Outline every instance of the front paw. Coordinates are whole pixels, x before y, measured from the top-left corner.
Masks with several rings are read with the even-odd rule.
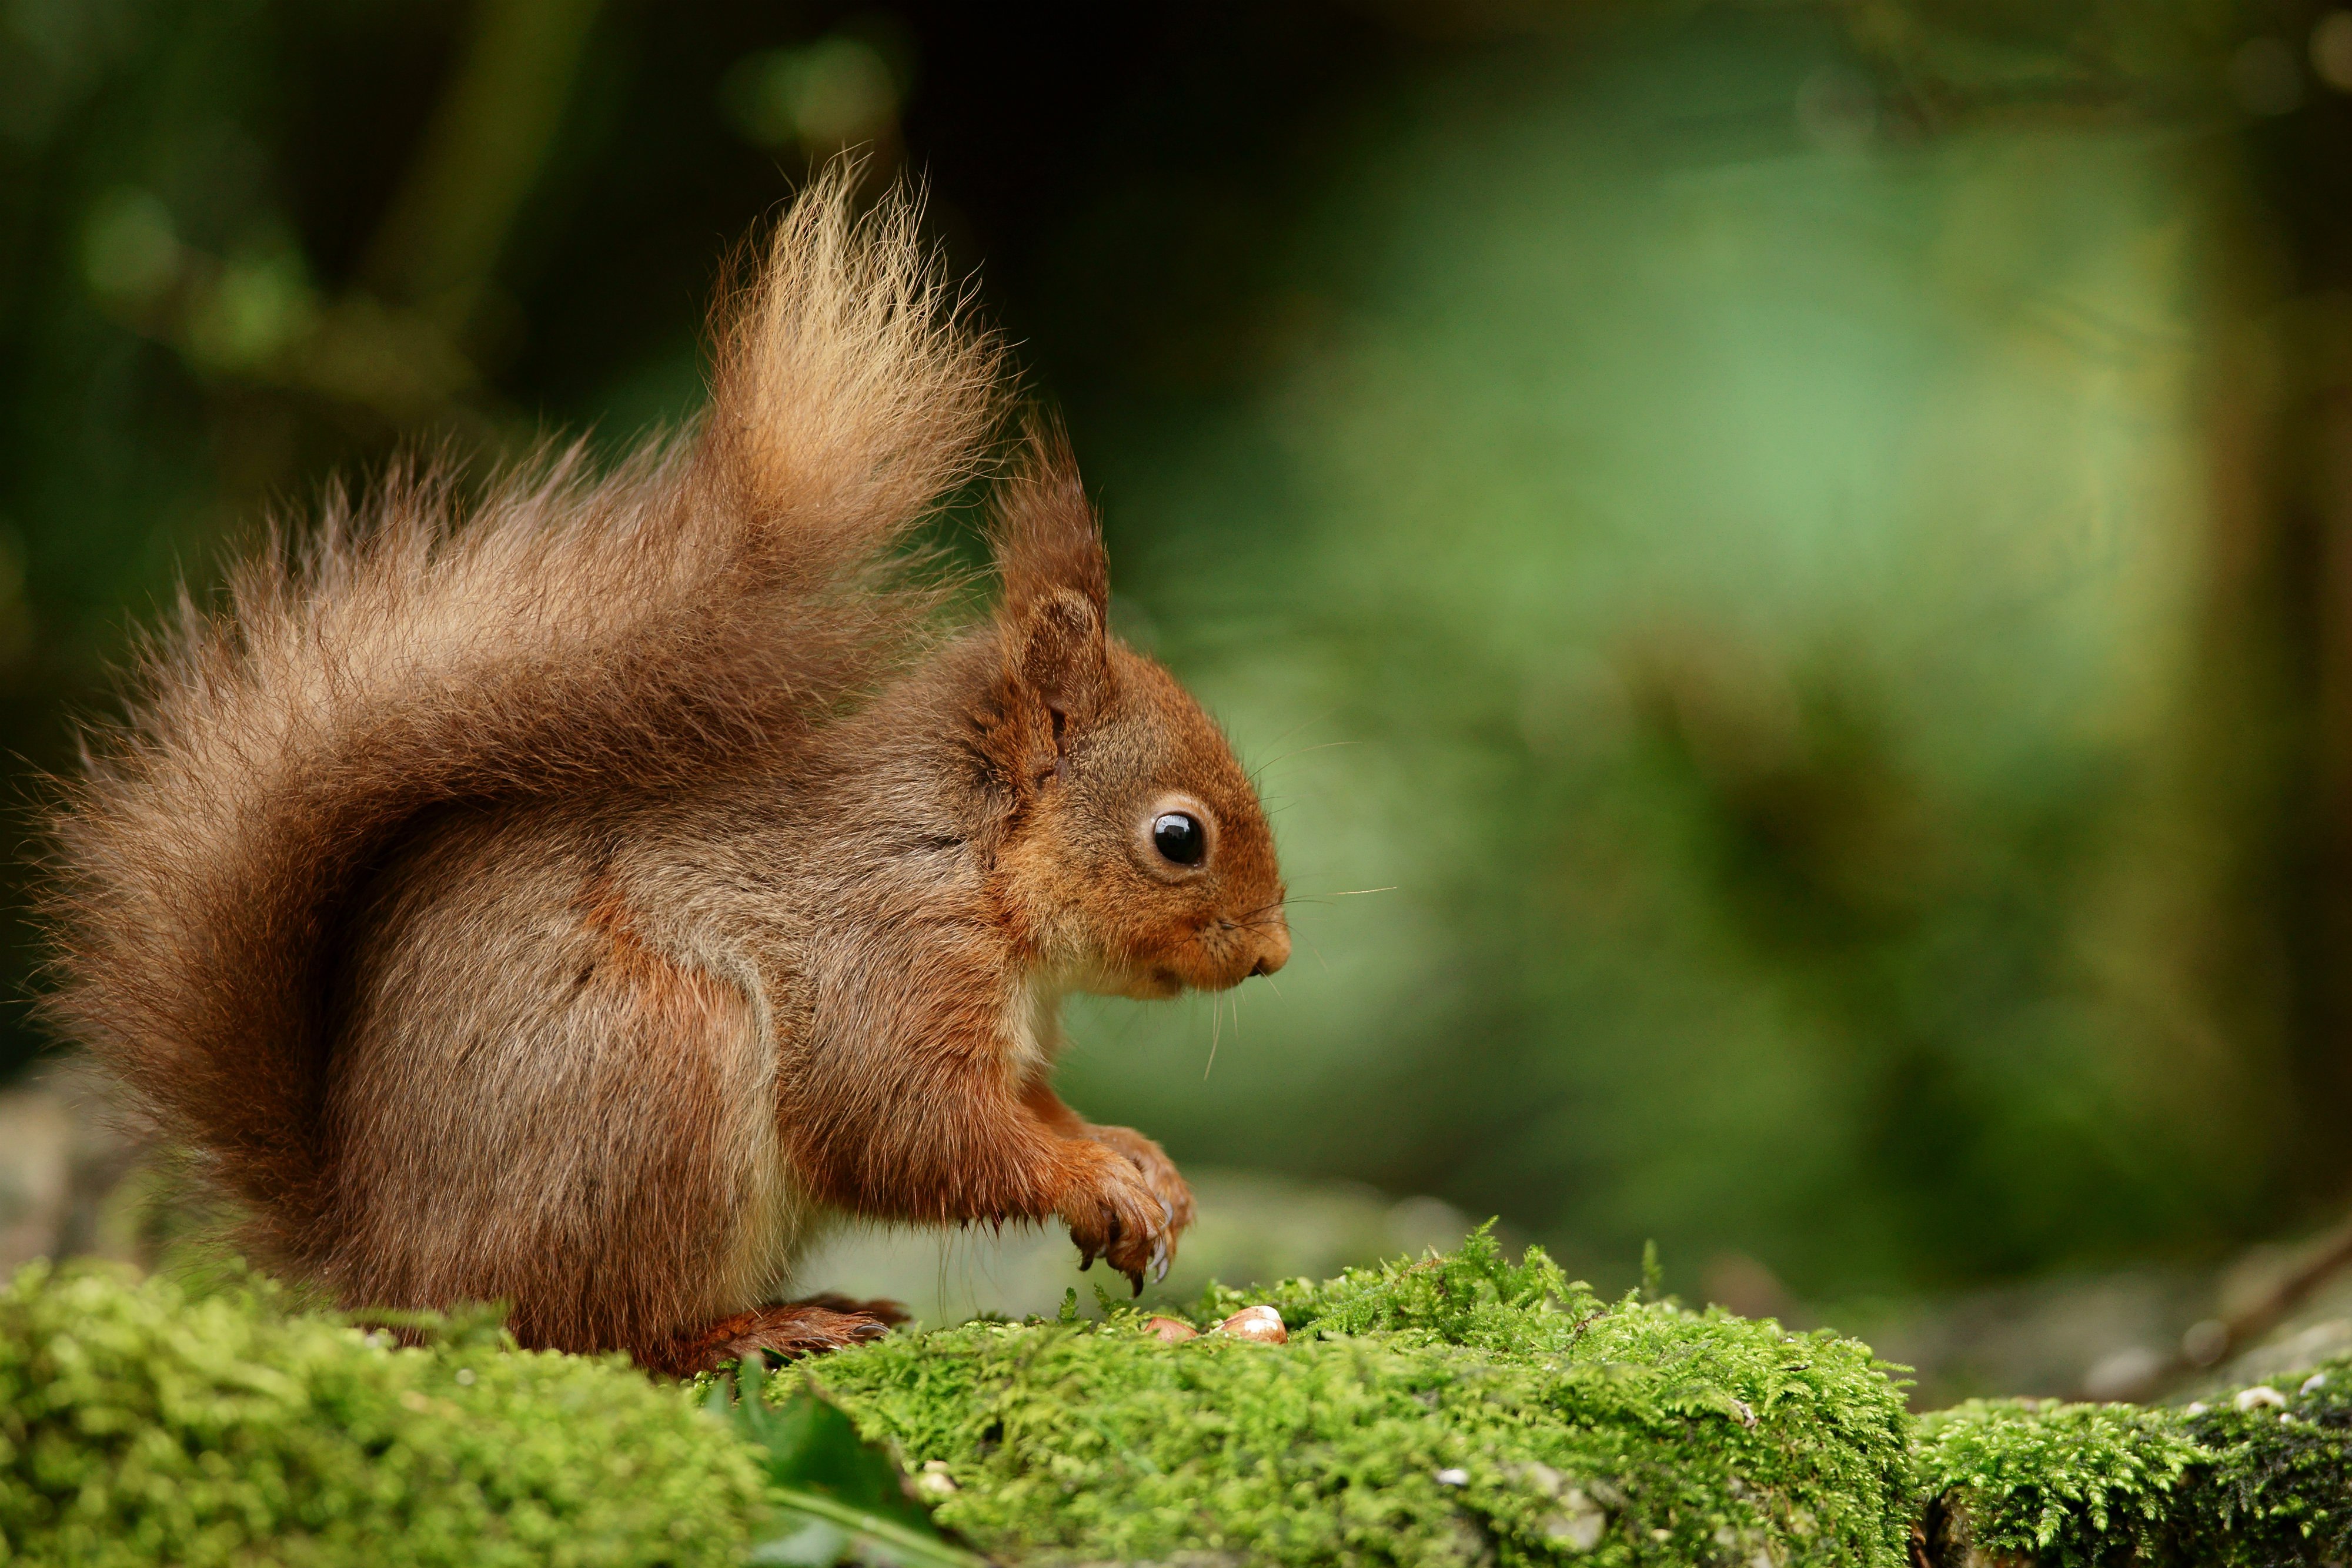
[[[1174,1247],[1175,1236],[1191,1227],[1195,1216],[1194,1200],[1188,1184],[1158,1143],[1128,1127],[1089,1125],[1084,1135],[1128,1159],[1167,1207],[1169,1238],[1166,1249],[1156,1263],[1155,1278],[1164,1278]]]
[[[1073,1141],[1066,1147],[1069,1168],[1055,1207],[1081,1253],[1085,1269],[1099,1256],[1126,1277],[1139,1296],[1146,1272],[1165,1270],[1174,1235],[1173,1206],[1155,1190],[1131,1158],[1095,1140]]]

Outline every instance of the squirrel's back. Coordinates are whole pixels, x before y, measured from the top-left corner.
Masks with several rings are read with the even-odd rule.
[[[236,571],[217,608],[184,601],[175,623],[138,661],[129,722],[100,735],[56,821],[57,1022],[105,1062],[167,1135],[194,1147],[254,1225],[248,1239],[265,1253],[317,1273],[352,1249],[335,1218],[339,1137],[330,1062],[355,929],[386,863],[458,822],[545,809],[576,816],[753,767],[796,744],[919,646],[934,599],[895,570],[908,530],[973,469],[994,417],[1000,361],[989,340],[965,327],[897,197],[856,219],[838,175],[804,194],[776,228],[756,278],[722,306],[710,408],[698,426],[598,476],[576,447],[509,474],[469,507],[447,474],[406,468],[357,505],[337,497],[304,543],[274,547]]]

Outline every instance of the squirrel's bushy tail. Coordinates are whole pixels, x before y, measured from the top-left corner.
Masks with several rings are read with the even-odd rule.
[[[876,680],[917,638],[933,600],[893,568],[906,533],[974,468],[993,423],[1000,360],[990,340],[964,325],[899,196],[855,219],[839,172],[796,201],[771,239],[755,280],[721,305],[711,403],[698,427],[595,477],[577,447],[506,476],[469,507],[445,474],[402,470],[362,505],[333,498],[310,540],[244,564],[214,610],[188,602],[138,662],[129,721],[98,736],[54,822],[58,987],[49,1013],[112,1070],[167,1133],[202,1151],[220,1185],[254,1215],[261,1247],[300,1260],[320,1244],[326,985],[343,906],[373,862],[418,814],[453,802],[598,796],[708,776],[768,752]]]

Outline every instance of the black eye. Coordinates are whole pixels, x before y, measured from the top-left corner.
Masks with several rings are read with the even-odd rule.
[[[1191,815],[1181,812],[1168,812],[1158,817],[1153,821],[1151,836],[1154,847],[1162,857],[1177,865],[1191,866],[1199,864],[1206,855],[1208,836],[1202,824]]]

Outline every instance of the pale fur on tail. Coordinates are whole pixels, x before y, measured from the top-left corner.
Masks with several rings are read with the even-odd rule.
[[[1001,361],[992,341],[969,327],[917,235],[912,204],[895,194],[858,219],[839,172],[797,200],[769,240],[755,280],[720,305],[711,402],[698,426],[597,476],[577,447],[506,475],[468,508],[446,474],[403,469],[358,506],[334,497],[307,544],[272,549],[236,570],[216,609],[190,602],[138,662],[128,722],[92,736],[87,767],[55,817],[57,971],[50,1017],[108,1064],[165,1132],[193,1145],[257,1223],[254,1244],[297,1260],[316,1250],[326,1158],[320,1123],[337,939],[354,885],[419,815],[454,802],[535,798],[596,799],[747,765],[788,745],[897,663],[916,640],[933,601],[894,567],[908,529],[973,470],[994,422]]]

